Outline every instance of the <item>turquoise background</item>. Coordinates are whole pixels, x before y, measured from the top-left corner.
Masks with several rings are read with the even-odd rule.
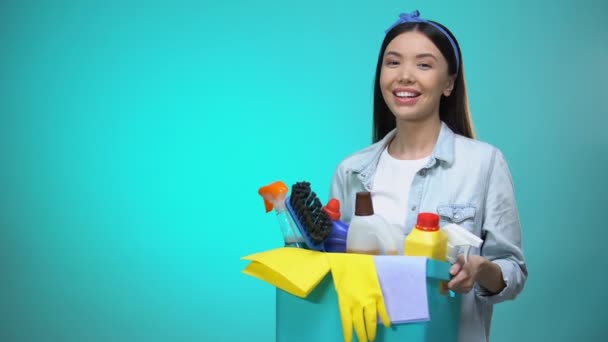
[[[0,341],[218,341],[272,341],[274,337],[274,287],[240,273],[247,263],[239,257],[280,246],[280,234],[273,215],[265,213],[256,189],[279,178],[289,184],[307,179],[324,199],[335,167],[344,156],[370,143],[372,79],[383,32],[401,12],[419,8],[424,16],[443,22],[457,35],[463,51],[474,122],[479,138],[501,148],[509,161],[518,197],[530,275],[526,289],[517,300],[495,306],[492,341],[598,341],[607,339],[606,240],[605,218],[608,164],[607,110],[604,104],[608,66],[608,4],[603,1],[384,1],[373,4],[369,1],[23,1],[0,1]]]

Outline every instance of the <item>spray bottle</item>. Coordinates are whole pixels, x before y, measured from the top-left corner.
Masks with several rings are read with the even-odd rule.
[[[263,197],[266,211],[268,213],[274,209],[284,239],[285,247],[291,247],[306,248],[305,245],[304,239],[288,213],[285,203],[286,197],[289,189],[286,184],[280,181],[276,181],[259,189],[258,194]]]
[[[468,256],[470,252],[470,247],[480,248],[483,241],[482,239],[456,224],[450,224],[441,228],[448,235],[447,260],[451,263],[455,263],[461,251],[464,255],[464,260],[466,264],[468,261]]]

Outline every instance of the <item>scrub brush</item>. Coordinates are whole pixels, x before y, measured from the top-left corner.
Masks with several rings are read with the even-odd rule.
[[[333,225],[331,220],[327,213],[323,210],[323,206],[316,193],[312,191],[309,182],[304,181],[302,182],[296,182],[291,189],[291,194],[285,201],[288,210],[306,242],[307,247],[314,250],[325,251],[324,242],[332,232]]]

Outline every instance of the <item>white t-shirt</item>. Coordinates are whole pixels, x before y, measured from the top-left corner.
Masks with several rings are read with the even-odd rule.
[[[423,168],[427,163],[430,157],[430,155],[422,159],[412,160],[402,160],[396,159],[389,154],[386,147],[380,157],[374,178],[372,192],[372,197],[374,212],[385,219],[391,224],[399,227],[404,233],[408,230],[405,226],[408,209],[408,204],[410,188],[415,174]]]

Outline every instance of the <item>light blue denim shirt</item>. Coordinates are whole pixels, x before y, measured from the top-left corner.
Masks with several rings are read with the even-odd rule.
[[[470,292],[462,296],[462,305],[459,341],[464,342],[488,341],[493,308],[493,304],[515,298],[522,290],[527,278],[527,269],[523,255],[520,223],[511,175],[503,154],[492,145],[455,134],[443,121],[439,136],[427,165],[416,174],[411,185],[408,208],[402,208],[408,212],[405,224],[407,233],[415,226],[418,212],[433,212],[439,214],[442,226],[451,223],[456,223],[482,238],[484,242],[480,250],[472,249],[471,254],[481,255],[499,265],[506,285],[502,292],[492,295],[478,285]],[[396,134],[394,129],[380,141],[347,157],[338,165],[332,181],[330,198],[337,198],[341,204],[342,220],[349,223],[353,215],[356,193],[360,191],[372,191],[375,171],[382,151]]]

